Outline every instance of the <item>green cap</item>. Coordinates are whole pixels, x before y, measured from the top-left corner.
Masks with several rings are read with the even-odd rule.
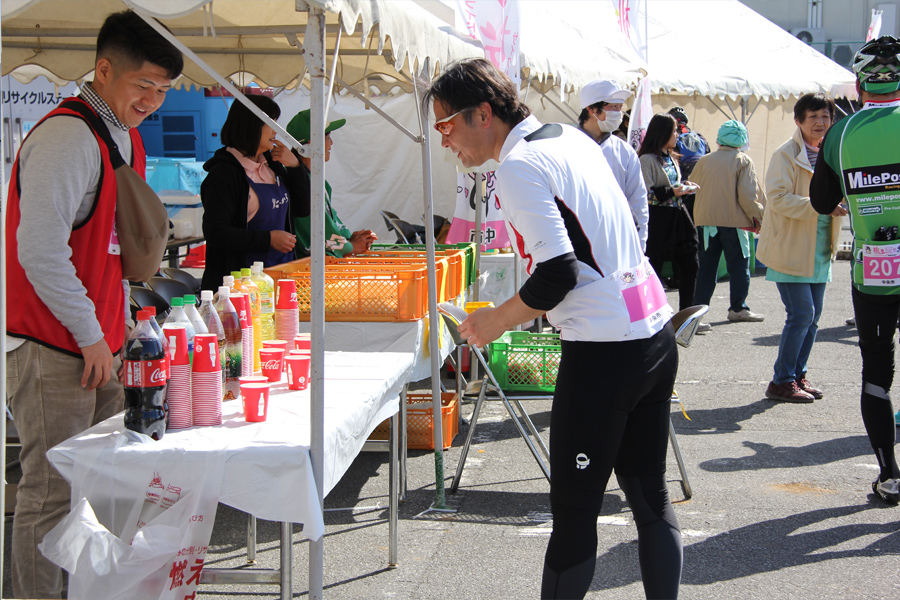
[[[241,276],[242,276],[240,271],[232,271],[231,274],[231,276],[235,278],[236,280],[241,278]]]
[[[250,277],[252,273],[250,268],[242,268],[241,271],[241,276],[244,277]]]
[[[182,298],[179,298],[175,297],[171,299],[171,306],[174,307],[182,307],[184,306],[184,302]]]
[[[193,305],[196,304],[196,296],[192,294],[187,295],[183,296],[183,301],[185,306],[189,305]]]
[[[303,144],[307,143],[311,140],[310,127],[310,110],[306,109],[297,113],[291,120],[286,127],[286,131],[299,142]],[[329,123],[325,130],[326,134],[339,128],[346,124],[346,119],[338,119]]]

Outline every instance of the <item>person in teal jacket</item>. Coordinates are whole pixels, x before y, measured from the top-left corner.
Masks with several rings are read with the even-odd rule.
[[[332,188],[326,180],[325,185],[325,226],[326,254],[339,257],[367,252],[377,237],[372,230],[363,230],[352,232],[343,223],[332,206]],[[310,161],[308,157],[299,156],[302,166],[301,170],[305,176],[305,185],[301,186],[305,193],[299,198],[296,206],[291,206],[298,243],[308,254],[310,246],[310,224],[311,196]],[[310,142],[310,109],[299,111],[291,120],[285,129],[302,145]],[[331,147],[333,143],[330,133],[346,124],[345,118],[329,122],[325,130],[325,162],[329,160]]]

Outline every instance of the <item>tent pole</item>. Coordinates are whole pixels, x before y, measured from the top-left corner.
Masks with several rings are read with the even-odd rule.
[[[429,315],[429,347],[431,366],[432,393],[436,499],[433,508],[442,509],[446,508],[445,497],[443,459],[443,434],[440,377],[440,350],[441,320],[437,308],[437,289],[435,259],[434,221],[429,124],[427,111],[422,109],[420,90],[415,84],[415,100],[419,106],[421,135],[426,237]],[[431,76],[430,58],[425,58],[423,72],[430,82]]]
[[[0,463],[2,463],[2,481],[0,481],[0,531],[0,581],[4,580],[3,564],[6,564],[3,555],[5,543],[6,471],[7,462],[6,457],[7,411],[7,396],[6,339],[7,314],[6,293],[6,243],[0,243],[0,325],[4,334],[0,337],[0,356],[5,357],[0,363],[0,396],[2,404],[2,413],[0,417],[0,439],[3,443],[0,447]],[[0,235],[6,235],[7,205],[7,187],[5,177],[5,170],[0,170],[0,231]],[[0,164],[5,164],[6,154],[6,132],[3,132],[0,148]],[[0,123],[3,123],[3,108],[0,102]],[[2,44],[0,44],[0,55],[2,55]]]
[[[394,119],[383,110],[339,77],[335,75],[334,80],[339,83],[350,93],[363,102],[366,107],[373,110],[382,117],[406,135],[416,143],[421,143],[421,137],[414,134]]]
[[[325,124],[325,17],[324,10],[310,6],[308,22],[304,41],[305,57],[310,76],[311,100],[311,144],[311,330],[310,415],[311,428],[310,456],[319,503],[319,510],[323,509],[324,487],[323,459],[324,445],[324,340],[325,302],[324,294],[325,246],[324,232],[325,212],[324,166]],[[309,599],[321,600],[323,596],[324,536],[315,541],[310,541],[309,556]]]

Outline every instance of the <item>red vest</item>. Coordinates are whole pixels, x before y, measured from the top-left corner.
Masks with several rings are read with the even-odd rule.
[[[71,261],[95,308],[95,314],[111,352],[115,355],[123,346],[125,311],[121,261],[119,254],[110,254],[110,244],[115,218],[116,196],[116,181],[107,146],[92,128],[99,147],[102,163],[97,194],[88,218],[72,230],[68,242],[72,252]],[[21,190],[18,175],[18,155],[10,178],[6,232],[7,278],[8,288],[7,333],[12,336],[27,339],[80,358],[81,350],[71,333],[61,324],[37,295],[19,261],[16,234],[21,218],[20,203]],[[136,127],[129,131],[132,143],[132,167],[144,178],[146,159],[142,141]],[[90,126],[78,113],[66,107],[64,102],[41,120],[35,127],[39,126],[50,117],[66,115],[81,119]],[[81,99],[71,99],[86,105]]]

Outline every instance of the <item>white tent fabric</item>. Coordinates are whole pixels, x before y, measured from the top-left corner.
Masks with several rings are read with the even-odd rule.
[[[291,43],[294,34],[302,34],[307,24],[307,13],[297,11],[295,0],[181,0],[128,0],[128,4],[162,20],[175,34],[221,75],[249,73],[266,86],[285,87],[306,70],[303,56]],[[339,30],[346,34],[341,38],[337,76],[354,85],[365,76],[380,73],[391,78],[401,78],[407,90],[411,67],[422,64],[428,56],[434,73],[454,59],[483,54],[478,45],[452,34],[432,15],[411,2],[394,2],[382,0],[310,0],[310,4],[326,9],[327,54],[332,55]],[[86,3],[67,0],[4,0],[0,6],[0,18],[3,22],[2,75],[22,65],[39,65],[59,79],[71,81],[80,79],[93,69],[96,34],[105,15],[127,8],[122,0],[92,0]],[[206,86],[216,84],[210,76],[188,60],[185,66],[184,81]]]
[[[783,99],[811,92],[829,93],[835,96],[853,96],[855,92],[852,73],[738,1],[734,0],[647,0],[649,43],[648,61],[653,92],[659,94],[695,95],[733,99],[754,97]],[[636,26],[643,27],[643,13]]]

